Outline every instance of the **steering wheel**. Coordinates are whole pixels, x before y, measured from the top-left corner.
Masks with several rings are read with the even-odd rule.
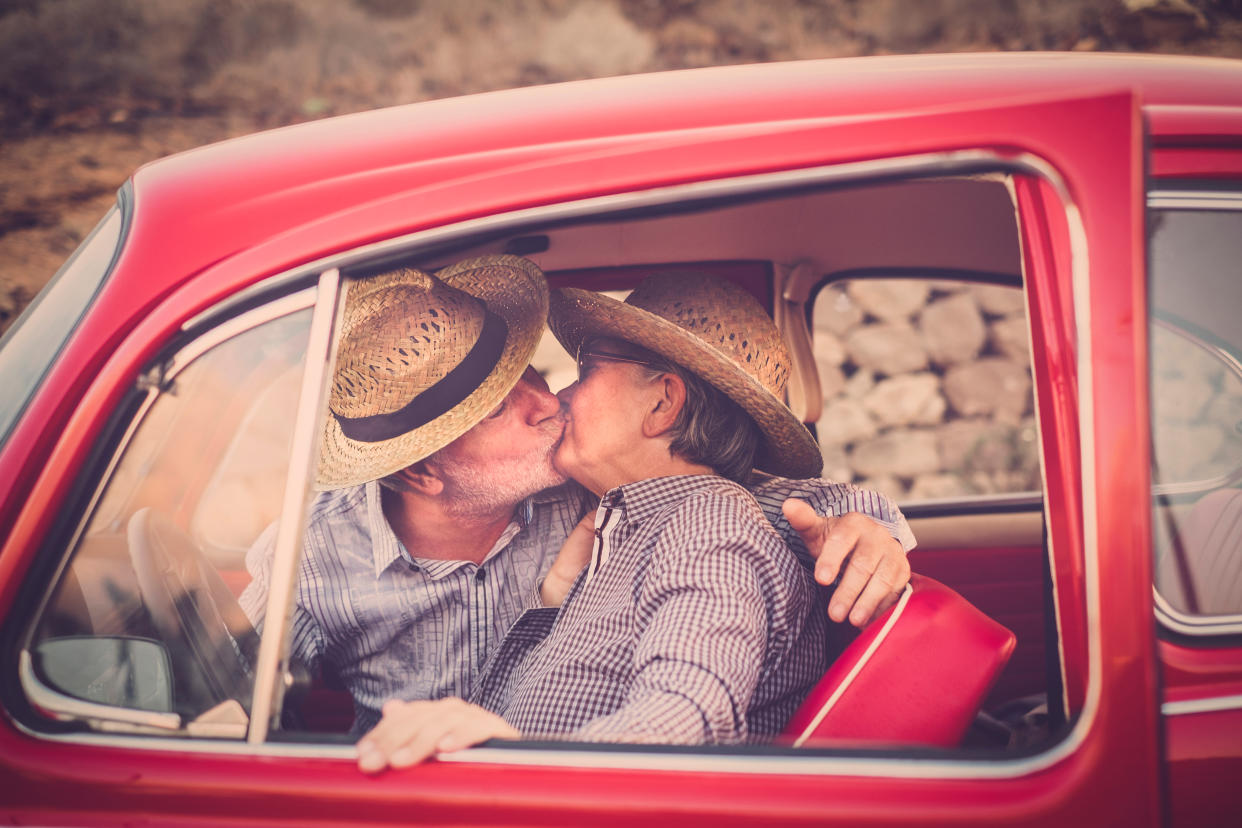
[[[235,699],[249,712],[253,688],[253,669],[260,639],[236,599],[194,541],[169,518],[149,508],[141,508],[130,519],[127,526],[128,548],[142,596],[153,624],[168,651],[175,679],[175,705],[181,713],[193,717],[228,699]]]

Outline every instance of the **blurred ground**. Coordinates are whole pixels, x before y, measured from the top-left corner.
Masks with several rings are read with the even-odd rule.
[[[646,71],[733,63],[890,53],[1033,49],[1139,51],[1242,57],[1242,0],[692,0],[0,0],[0,331],[31,298],[103,215],[118,188],[137,166],[161,156],[259,129],[363,109],[509,87]]]

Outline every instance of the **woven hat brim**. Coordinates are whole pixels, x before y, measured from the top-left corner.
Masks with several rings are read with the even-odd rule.
[[[757,469],[792,478],[814,477],[822,471],[823,459],[817,443],[807,428],[786,405],[730,358],[688,331],[654,313],[591,291],[573,288],[553,290],[550,299],[549,327],[562,346],[571,354],[576,354],[583,341],[599,336],[625,340],[655,352],[684,367],[712,385],[737,403],[755,420],[763,435],[755,465]]]
[[[548,309],[548,288],[543,274],[534,263],[516,256],[491,256],[463,261],[435,274],[436,279],[479,299],[504,320],[509,330],[499,361],[474,391],[450,410],[423,426],[389,440],[368,443],[346,438],[333,415],[326,415],[315,487],[321,490],[345,488],[385,477],[430,455],[462,436],[494,409],[508,395],[523,374],[541,338]],[[369,291],[382,289],[393,283],[388,275],[352,285],[350,289]]]

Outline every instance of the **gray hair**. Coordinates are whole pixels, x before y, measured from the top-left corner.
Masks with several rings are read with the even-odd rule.
[[[728,396],[683,367],[658,355],[653,355],[653,368],[643,368],[643,372],[650,381],[665,373],[672,373],[682,379],[686,389],[686,401],[669,432],[671,437],[670,452],[688,461],[708,466],[721,476],[742,484],[752,470],[762,437],[760,428],[750,415]]]

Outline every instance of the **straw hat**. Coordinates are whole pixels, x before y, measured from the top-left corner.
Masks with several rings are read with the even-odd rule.
[[[584,341],[601,336],[624,340],[651,350],[686,368],[737,402],[759,424],[763,437],[755,467],[794,478],[815,476],[822,470],[822,456],[812,435],[782,401],[791,366],[787,348],[773,321],[751,295],[733,283],[690,271],[655,274],[643,281],[623,303],[592,291],[560,288],[551,294],[549,324],[557,340],[573,355]]]
[[[530,261],[514,256],[489,256],[460,262],[432,276],[406,268],[352,284],[348,292],[316,483],[319,489],[341,488],[382,478],[434,453],[468,431],[502,401],[521,377],[540,339],[549,299],[543,273]]]

